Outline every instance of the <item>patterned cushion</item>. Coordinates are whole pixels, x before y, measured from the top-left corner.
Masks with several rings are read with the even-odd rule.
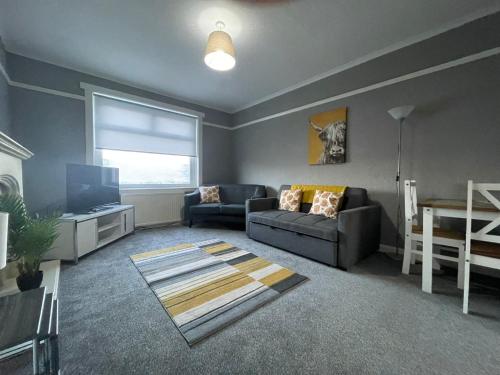
[[[199,187],[200,195],[200,199],[201,197],[200,203],[220,203],[219,188],[220,187],[216,185],[214,186],[201,186]]]
[[[328,192],[319,190],[316,190],[311,208],[309,212],[311,214],[323,215],[329,218],[337,218],[337,213],[341,205],[343,193]]]
[[[302,196],[302,190],[283,190],[280,195],[279,210],[286,210],[294,212],[298,212],[300,207]]]

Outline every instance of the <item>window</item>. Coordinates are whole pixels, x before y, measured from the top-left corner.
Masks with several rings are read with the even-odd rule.
[[[161,187],[165,185],[184,186],[190,186],[193,180],[192,171],[194,169],[191,165],[193,158],[187,156],[137,152],[102,149],[97,151],[97,159],[101,161],[99,164],[105,166],[116,167],[120,169],[120,183],[125,186],[132,187],[140,187],[144,186],[157,187]]]
[[[90,133],[87,128],[87,144],[91,140],[92,146],[91,163],[104,166],[117,167],[120,171],[120,188],[152,188],[193,187],[198,186],[199,176],[200,124],[201,114],[134,97],[124,94],[120,96],[115,92],[109,95],[110,90],[96,90],[93,86],[91,93],[87,92],[89,86],[82,84],[86,91],[87,103],[91,102],[92,113],[87,110],[87,115],[91,114],[92,123]]]

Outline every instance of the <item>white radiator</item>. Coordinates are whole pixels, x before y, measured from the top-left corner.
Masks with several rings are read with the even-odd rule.
[[[177,222],[182,221],[182,212],[184,204],[184,191],[174,190],[175,191],[157,190],[159,191],[151,190],[146,191],[136,190],[130,190],[121,193],[122,204],[130,204],[135,206],[135,220],[136,226],[149,226]]]

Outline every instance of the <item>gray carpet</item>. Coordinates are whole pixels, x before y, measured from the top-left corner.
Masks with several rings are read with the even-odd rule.
[[[471,298],[472,315],[466,316],[461,313],[461,296],[452,277],[434,277],[434,295],[423,294],[419,289],[420,275],[400,276],[400,263],[383,254],[375,254],[347,273],[294,255],[248,239],[244,232],[214,227],[172,227],[140,231],[82,259],[77,266],[65,265],[61,274],[60,297],[61,362],[63,374],[252,374],[302,374],[306,373],[379,374],[498,374],[500,370],[500,294],[497,289],[473,288]],[[188,346],[129,259],[129,255],[182,242],[195,241],[216,238],[227,241],[309,277],[311,280],[192,348]],[[0,373],[29,374],[31,370],[30,355],[23,355],[0,365]]]

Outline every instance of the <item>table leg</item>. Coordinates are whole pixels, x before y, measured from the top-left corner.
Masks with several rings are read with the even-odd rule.
[[[428,207],[424,207],[423,212],[423,235],[422,272],[422,290],[428,293],[432,293],[432,266],[433,236],[433,209]]]
[[[52,365],[53,373],[55,374],[59,374],[59,350],[58,335],[55,335],[51,340],[51,348],[52,354],[51,352],[52,360]]]
[[[39,367],[38,348],[38,340],[34,338],[32,347],[33,353],[33,373],[34,375],[38,375],[39,373]]]

